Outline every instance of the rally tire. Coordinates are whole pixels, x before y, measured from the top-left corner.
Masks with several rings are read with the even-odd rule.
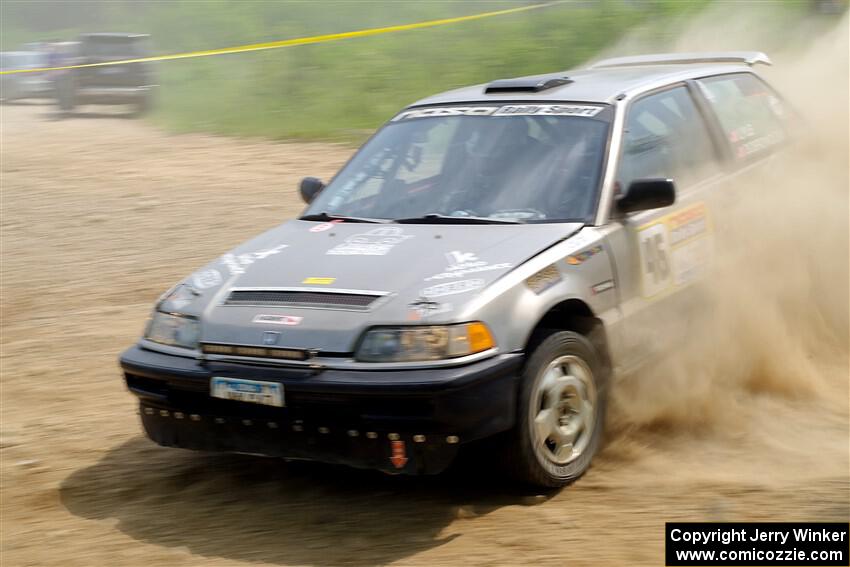
[[[521,482],[541,487],[552,488],[562,487],[578,479],[588,468],[601,443],[605,414],[605,367],[596,348],[585,336],[571,331],[556,331],[546,336],[531,353],[522,373],[519,389],[516,425],[506,438],[504,463],[511,475]]]

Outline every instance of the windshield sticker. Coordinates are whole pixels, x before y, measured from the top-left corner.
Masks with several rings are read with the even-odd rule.
[[[226,254],[222,256],[221,261],[228,269],[231,275],[240,275],[245,273],[245,268],[257,261],[278,253],[289,246],[287,245],[279,245],[279,246],[261,251],[236,255],[232,254]]]
[[[301,284],[324,285],[328,285],[333,284],[336,280],[336,278],[330,277],[308,277],[303,280]]]
[[[302,321],[304,317],[296,316],[281,315],[259,314],[252,319],[252,323],[272,324],[292,326],[299,325]]]
[[[391,226],[377,228],[367,232],[350,236],[342,243],[327,251],[325,255],[355,255],[382,256],[387,254],[397,245],[414,236],[406,235],[400,227]]]
[[[192,282],[195,288],[202,290],[220,285],[223,281],[222,275],[218,270],[210,268],[210,269],[201,270],[192,276]]]
[[[590,117],[594,116],[602,110],[602,107],[597,106],[579,105],[554,105],[513,105],[501,107],[493,116],[514,115],[570,115]]]
[[[600,106],[552,104],[546,105],[507,105],[498,107],[484,106],[434,107],[410,110],[402,112],[392,119],[393,122],[409,119],[432,117],[459,116],[506,116],[529,115],[557,115],[593,117],[604,109]]]
[[[488,264],[487,262],[479,260],[477,256],[473,253],[457,251],[453,251],[446,254],[448,266],[442,272],[424,279],[427,281],[431,281],[452,278],[458,278],[475,273],[494,270],[504,270],[512,267],[512,264],[508,263]]]
[[[465,280],[442,283],[423,289],[420,293],[423,297],[428,298],[439,297],[464,293],[480,289],[485,285],[484,279],[470,279]]]

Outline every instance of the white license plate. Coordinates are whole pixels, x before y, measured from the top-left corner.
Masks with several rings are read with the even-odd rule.
[[[221,377],[212,377],[210,394],[213,397],[279,407],[284,407],[284,392],[282,383],[258,381]]]

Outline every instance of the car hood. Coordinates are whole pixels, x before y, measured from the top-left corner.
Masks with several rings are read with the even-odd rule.
[[[262,344],[264,332],[274,331],[278,346],[350,353],[363,330],[374,325],[420,322],[454,322],[453,314],[493,282],[543,250],[575,233],[583,226],[579,223],[480,225],[321,223],[295,220],[283,224],[231,251],[185,280],[196,295],[168,309],[202,317],[202,341],[236,344]]]

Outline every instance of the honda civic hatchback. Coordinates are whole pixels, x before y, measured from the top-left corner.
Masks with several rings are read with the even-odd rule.
[[[464,446],[485,441],[496,450],[485,452],[524,482],[547,487],[565,486],[586,471],[601,443],[611,376],[633,369],[663,346],[647,328],[681,323],[680,301],[696,282],[710,276],[719,198],[737,177],[776,152],[789,136],[784,101],[752,70],[756,63],[770,63],[763,53],[738,52],[653,55],[605,60],[588,69],[496,81],[430,97],[401,110],[362,147],[328,184],[306,177],[299,188],[308,205],[303,214],[246,242],[188,276],[158,299],[142,338],[120,357],[127,386],[139,399],[142,424],[148,436],[160,445],[325,461],[400,473],[438,473],[446,468]]]

